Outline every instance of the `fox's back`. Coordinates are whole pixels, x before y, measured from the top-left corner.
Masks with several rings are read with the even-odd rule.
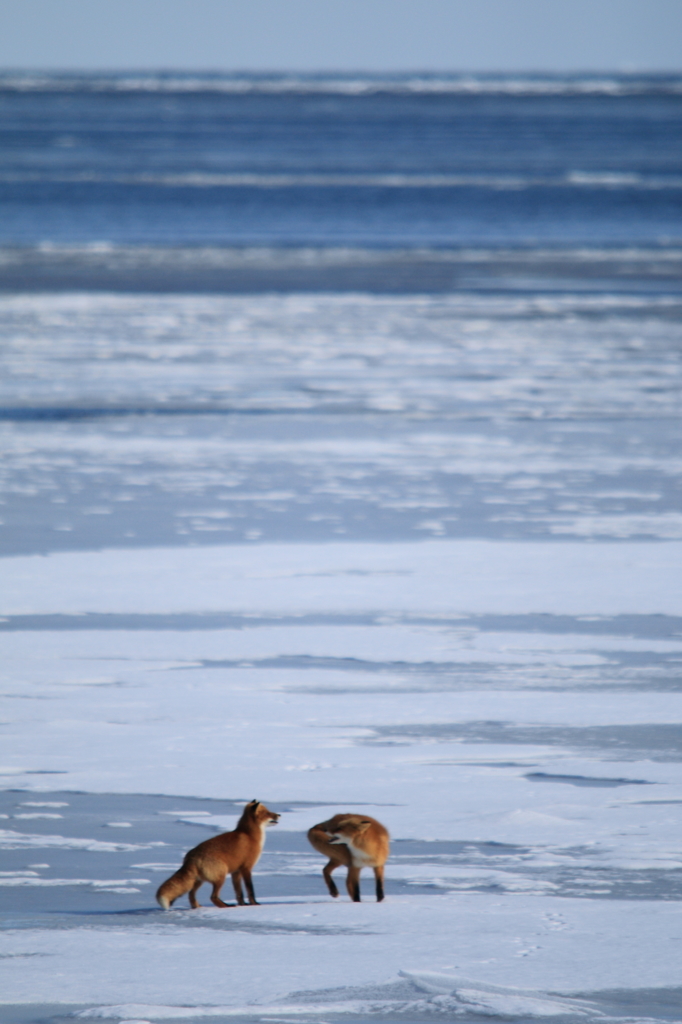
[[[257,861],[262,848],[262,842],[246,833],[234,831],[220,834],[202,842],[187,853],[183,861],[186,866],[194,865],[200,867],[208,862],[219,862],[225,864],[229,874],[245,864],[249,866]]]
[[[332,845],[329,841],[330,836],[344,819],[348,818],[348,814],[337,814],[331,818],[312,827],[307,833],[309,842],[320,853],[346,866],[350,866],[351,861],[349,852],[345,846]]]

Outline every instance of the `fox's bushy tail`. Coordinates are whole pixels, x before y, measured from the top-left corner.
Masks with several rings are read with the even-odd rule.
[[[195,867],[184,865],[160,886],[156,894],[157,903],[165,910],[169,909],[172,904],[176,899],[189,891],[192,887],[197,878],[197,872]]]

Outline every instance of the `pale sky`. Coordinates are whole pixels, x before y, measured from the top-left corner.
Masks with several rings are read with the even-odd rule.
[[[678,70],[682,67],[682,0],[0,0],[0,68],[83,70],[133,69],[346,71],[439,70],[463,71]]]

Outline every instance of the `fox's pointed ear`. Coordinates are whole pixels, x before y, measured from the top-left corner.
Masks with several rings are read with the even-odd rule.
[[[259,801],[258,801],[254,799],[252,802],[252,805],[255,810],[259,805]]]
[[[363,832],[367,830],[371,826],[372,822],[370,821],[364,820],[359,823],[357,827],[359,832]]]

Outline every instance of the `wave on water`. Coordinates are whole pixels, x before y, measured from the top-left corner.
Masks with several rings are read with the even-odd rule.
[[[682,249],[679,245],[637,246],[468,246],[446,247],[416,246],[412,247],[318,246],[232,246],[208,245],[186,246],[128,245],[102,241],[87,243],[58,243],[46,241],[34,246],[0,246],[0,266],[39,257],[50,258],[82,257],[87,259],[114,258],[131,263],[177,261],[217,265],[241,265],[245,263],[272,265],[367,264],[388,262],[396,264],[420,261],[451,263],[484,263],[512,260],[518,263],[536,262],[544,266],[548,259],[566,264],[589,264],[615,260],[620,263],[661,262],[677,265],[682,262]]]
[[[209,172],[108,174],[86,171],[69,174],[42,172],[0,173],[0,183],[98,184],[185,188],[254,188],[273,189],[296,188],[384,188],[421,189],[454,188],[487,188],[501,191],[534,188],[628,189],[644,190],[682,189],[682,177],[675,175],[645,175],[637,173],[587,172],[577,170],[554,176],[530,175],[363,173],[359,174],[307,173],[215,173]]]
[[[100,74],[45,73],[25,71],[0,73],[0,92],[119,92],[184,93],[207,92],[235,94],[307,94],[322,93],[352,96],[384,93],[401,95],[446,94],[476,95],[599,96],[682,95],[682,76],[678,74],[580,74],[565,75],[535,74],[514,75],[434,74],[418,73],[398,75],[344,74],[242,74],[155,72]]]

